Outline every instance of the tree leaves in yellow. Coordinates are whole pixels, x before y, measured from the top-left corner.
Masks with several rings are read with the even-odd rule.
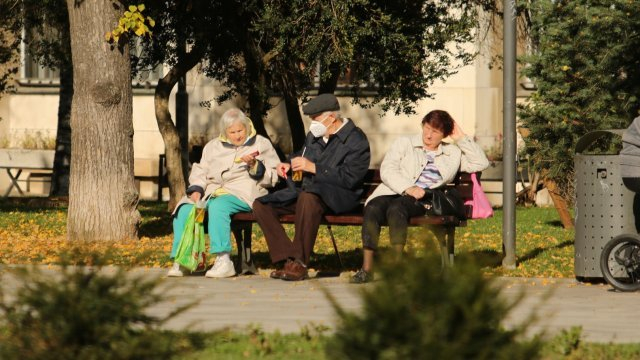
[[[142,13],[145,9],[145,4],[140,4],[138,5],[130,5],[119,20],[116,28],[111,31],[106,33],[105,36],[106,41],[113,43],[118,43],[122,37],[132,32],[138,37],[149,36],[153,35],[150,29],[155,26],[155,22],[151,17],[147,16],[145,17]]]

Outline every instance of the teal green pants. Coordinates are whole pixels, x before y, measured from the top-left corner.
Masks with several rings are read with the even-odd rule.
[[[231,216],[236,213],[251,210],[250,206],[235,196],[227,194],[220,196],[210,198],[207,203],[208,223],[208,232],[210,240],[210,253],[231,252],[231,229],[230,231]],[[184,230],[186,221],[190,212],[194,205],[190,204],[183,204],[179,209],[173,221],[173,225],[174,239],[170,257],[174,259]]]

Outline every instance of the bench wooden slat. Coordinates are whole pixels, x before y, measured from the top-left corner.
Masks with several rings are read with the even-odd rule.
[[[461,220],[454,216],[439,216],[435,217],[421,216],[419,217],[412,217],[410,221],[410,226],[433,225],[442,225],[465,226],[467,221]],[[363,217],[362,214],[351,213],[353,214],[329,215],[324,215],[321,224],[326,225],[362,225],[363,221]],[[251,212],[236,213],[232,218],[233,221],[238,222],[256,222],[255,216]],[[279,216],[279,222],[286,224],[293,224],[295,221],[295,215],[291,214]]]
[[[409,226],[437,225],[435,232],[441,247],[443,264],[453,264],[455,227],[466,226],[466,221],[453,216],[438,216],[434,217],[424,216],[417,216],[410,219]],[[379,169],[370,169],[365,176],[360,208],[350,213],[337,215],[333,214],[324,215],[321,224],[325,225],[350,226],[360,226],[363,222],[363,212],[364,202],[381,182]],[[232,225],[239,251],[242,255],[241,264],[241,272],[255,272],[255,268],[250,260],[250,255],[247,251],[251,246],[251,224],[257,221],[251,212],[236,213],[232,218]],[[446,185],[456,188],[464,201],[473,197],[471,173],[458,173],[452,184]],[[293,224],[295,220],[295,214],[279,216],[280,223]],[[333,233],[329,226],[329,230],[336,253],[342,267],[342,261],[338,252]],[[471,207],[466,207],[467,214],[471,214]]]
[[[327,225],[362,225],[362,214],[363,206],[358,210],[351,213],[337,215],[333,214],[324,215],[322,224]],[[418,217],[413,217],[410,222],[410,226],[427,225],[443,225],[466,226],[466,221],[461,220],[454,216],[441,216],[433,217],[422,216]],[[471,176],[469,173],[458,173],[453,183],[448,185],[456,188],[464,200],[472,198],[473,194]],[[363,194],[361,201],[363,205],[370,194],[381,182],[380,173],[378,169],[370,169],[365,177],[365,183],[364,187],[366,196]],[[255,222],[256,220],[252,212],[244,212],[235,214],[232,218],[233,221],[242,222]],[[280,222],[290,224],[295,222],[295,216],[292,214],[280,216]]]

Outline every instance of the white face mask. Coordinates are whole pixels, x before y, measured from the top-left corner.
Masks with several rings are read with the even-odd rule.
[[[309,132],[316,138],[324,136],[327,131],[327,128],[322,122],[313,120],[310,125]]]

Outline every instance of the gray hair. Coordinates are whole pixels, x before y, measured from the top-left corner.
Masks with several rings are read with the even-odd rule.
[[[221,118],[222,126],[222,131],[226,131],[227,128],[238,122],[242,123],[249,132],[250,126],[250,120],[240,109],[232,108],[226,111],[225,111]]]
[[[326,111],[321,114],[321,117],[325,117],[329,115],[332,115],[337,119],[341,121],[343,120],[342,114],[338,111]]]

